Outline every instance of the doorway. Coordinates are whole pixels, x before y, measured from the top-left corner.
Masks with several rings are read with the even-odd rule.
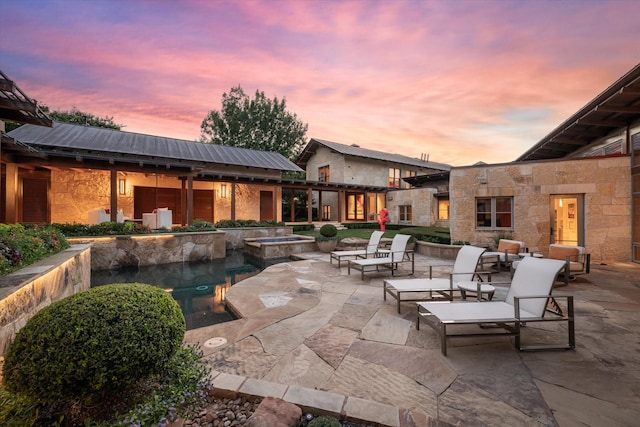
[[[550,202],[551,220],[550,241],[551,243],[568,245],[573,246],[584,246],[584,195],[553,195]]]

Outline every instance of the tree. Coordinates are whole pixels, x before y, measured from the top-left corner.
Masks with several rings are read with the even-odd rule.
[[[279,100],[276,96],[272,99],[266,98],[264,92],[256,91],[254,99],[250,99],[244,92],[241,87],[237,86],[232,88],[228,94],[224,93],[222,97],[222,111],[211,110],[204,119],[201,125],[201,142],[205,142],[268,151],[278,152],[291,160],[295,159],[306,143],[306,132],[309,126],[297,119],[297,115],[286,111],[286,99]]]
[[[84,112],[79,110],[74,106],[70,111],[59,111],[57,110],[49,112],[49,108],[43,105],[41,107],[49,116],[52,120],[61,122],[99,127],[120,130],[124,125],[115,123],[112,117],[107,116],[103,117],[98,117],[93,114]]]
[[[46,114],[50,118],[55,121],[76,124],[120,130],[125,125],[115,123],[112,117],[107,116],[103,117],[98,117],[93,114],[84,112],[79,110],[74,106],[71,110],[67,111],[62,110],[58,111],[58,110],[51,111],[49,107],[43,104],[39,104],[40,110]],[[8,132],[21,126],[21,124],[8,122],[6,125],[6,131]]]

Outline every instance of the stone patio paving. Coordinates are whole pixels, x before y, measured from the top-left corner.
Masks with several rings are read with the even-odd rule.
[[[448,357],[441,356],[439,336],[429,327],[415,328],[415,304],[403,303],[402,314],[398,314],[393,300],[383,301],[382,282],[390,273],[367,274],[363,282],[359,274],[347,275],[347,267],[330,266],[327,254],[309,253],[300,255],[304,260],[273,265],[260,274],[233,286],[227,294],[227,301],[243,319],[186,332],[186,341],[203,343],[213,337],[225,337],[226,344],[204,349],[206,360],[215,371],[214,386],[230,383],[248,390],[261,390],[255,394],[298,399],[331,413],[329,401],[346,402],[335,412],[381,425],[409,427],[438,425],[517,426],[638,426],[640,418],[640,264],[593,265],[591,275],[579,277],[568,286],[555,288],[554,295],[574,294],[576,306],[576,349],[567,351],[517,352],[509,337],[469,338],[450,341]],[[555,322],[526,326],[523,340],[564,338],[560,325]],[[450,261],[416,255],[416,277],[427,276],[428,264],[442,264]],[[509,280],[503,272],[497,281]]]

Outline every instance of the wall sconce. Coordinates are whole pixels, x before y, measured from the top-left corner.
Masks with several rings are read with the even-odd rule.
[[[126,193],[126,179],[122,178],[123,179],[119,179],[118,186],[119,191],[118,191],[120,195],[125,195]]]
[[[479,178],[479,183],[482,184],[486,184],[488,183],[488,179],[486,177],[483,177]]]
[[[229,196],[227,184],[221,184],[220,191],[220,197],[223,198],[228,198]]]

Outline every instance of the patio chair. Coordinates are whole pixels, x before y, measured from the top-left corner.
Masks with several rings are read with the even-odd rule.
[[[398,313],[401,313],[401,301],[412,302],[440,299],[452,300],[454,291],[459,290],[458,285],[462,282],[468,282],[473,283],[474,287],[469,291],[475,291],[475,283],[471,282],[476,275],[476,271],[480,256],[484,253],[485,249],[469,245],[465,245],[460,248],[448,278],[433,278],[433,267],[439,266],[429,265],[429,278],[384,280],[383,291],[383,298],[386,302],[387,294],[396,299]],[[491,298],[495,290],[491,285],[484,285],[483,293],[490,293]],[[411,298],[402,298],[403,294],[407,295]],[[487,279],[490,281],[490,272]],[[487,286],[491,286],[490,290]]]
[[[573,349],[575,345],[574,309],[572,296],[552,297],[551,293],[556,277],[565,265],[563,261],[530,257],[526,257],[520,261],[505,301],[471,302],[419,302],[416,328],[420,329],[420,318],[431,318],[429,325],[437,331],[441,338],[441,348],[443,355],[447,355],[447,339],[461,337],[506,335],[515,337],[515,346],[518,350]],[[522,326],[530,322],[561,321],[567,322],[568,341],[567,345],[548,345],[522,346],[520,336]],[[500,328],[502,332],[450,333],[450,328],[462,325],[477,325],[483,327],[490,325]],[[547,310],[548,304],[559,298],[566,299],[567,312]],[[550,318],[543,317],[547,311],[553,313],[554,317]]]
[[[501,271],[501,265],[505,264],[508,268],[512,262],[520,259],[519,253],[524,252],[525,248],[524,242],[520,241],[505,239],[499,239],[498,247],[496,251],[485,252],[482,256],[481,260],[482,262],[482,269],[484,269],[484,264],[487,262],[491,262],[496,264],[498,273]]]
[[[368,243],[365,249],[356,250],[336,251],[332,251],[330,254],[330,263],[332,264],[333,259],[336,259],[340,268],[342,258],[367,258],[370,256],[375,256],[378,251],[379,251],[378,247],[380,243],[381,238],[384,232],[375,230],[371,235]]]
[[[110,208],[96,208],[88,211],[88,224],[99,224],[103,222],[111,222]],[[119,223],[125,222],[125,218],[122,209],[117,209],[117,217],[116,221]]]
[[[548,258],[562,260],[566,262],[563,277],[565,285],[568,285],[569,281],[577,275],[586,274],[590,273],[590,254],[586,252],[586,248],[579,246],[574,246],[558,244],[551,244],[549,247],[549,253]]]
[[[165,207],[156,209],[151,213],[143,213],[143,225],[147,226],[152,229],[166,228],[169,229],[172,227],[172,211]]]
[[[382,268],[390,270],[392,275],[395,275],[395,270],[397,270],[399,264],[411,262],[411,274],[415,272],[414,256],[413,251],[407,251],[407,245],[411,235],[396,234],[393,238],[389,252],[380,252],[378,256],[372,258],[348,260],[348,272],[349,276],[352,269],[361,271],[361,279],[364,280],[364,274],[368,271],[378,271]],[[375,269],[367,269],[370,267],[375,267]]]

